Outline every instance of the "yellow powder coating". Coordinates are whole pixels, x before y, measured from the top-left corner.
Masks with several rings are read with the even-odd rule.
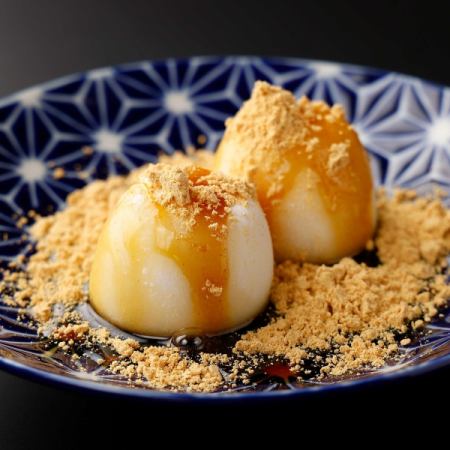
[[[263,207],[274,200],[283,191],[285,178],[290,169],[290,162],[287,157],[290,150],[303,144],[307,137],[306,124],[295,98],[292,93],[264,82],[256,82],[250,100],[246,101],[235,116],[226,120],[226,131],[217,152],[216,165],[220,168],[221,160],[226,157],[222,150],[229,141],[235,141],[239,149],[239,157],[233,158],[230,172],[249,179],[262,187],[257,190]]]
[[[168,211],[182,217],[184,222],[180,226],[187,231],[195,224],[199,216],[206,215],[216,216],[220,213],[228,213],[230,208],[239,203],[243,203],[255,197],[254,187],[244,181],[234,178],[226,177],[220,174],[211,172],[207,169],[193,165],[187,165],[184,169],[171,165],[160,163],[156,165],[150,165],[142,171],[138,181],[144,184],[148,189],[150,195],[156,203],[163,207]]]
[[[307,173],[310,179],[318,179],[316,186],[331,222],[335,245],[335,255],[351,255],[357,253],[372,236],[375,221],[372,205],[373,189],[368,157],[355,132],[346,121],[343,109],[339,106],[331,107],[321,101],[310,101],[304,97],[297,101],[292,93],[264,82],[256,82],[251,96],[234,117],[226,121],[226,131],[217,152],[216,168],[232,175],[247,178],[255,184],[260,202],[267,216],[273,237],[276,256],[278,239],[274,225],[276,206],[293,188],[299,174]],[[349,243],[349,229],[353,230],[352,237]],[[304,259],[304,255],[298,255],[298,259]]]

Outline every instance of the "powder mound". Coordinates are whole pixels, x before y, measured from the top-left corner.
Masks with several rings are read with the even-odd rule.
[[[129,185],[128,179],[124,177],[112,177],[105,181],[95,181],[84,188],[74,192],[68,196],[66,209],[48,217],[37,218],[36,222],[29,231],[33,239],[37,242],[36,251],[29,260],[26,273],[17,274],[26,287],[17,292],[15,296],[17,302],[29,302],[38,319],[48,318],[53,304],[61,302],[68,306],[77,304],[87,300],[87,293],[85,286],[89,277],[89,273],[98,238],[110,212]]]
[[[291,92],[263,81],[256,81],[250,99],[245,102],[235,116],[226,120],[226,133],[225,138],[231,139],[242,144],[245,152],[251,152],[254,157],[258,159],[268,156],[266,150],[276,149],[280,153],[297,145],[302,145],[314,147],[314,140],[309,136],[314,129],[315,120],[324,118],[330,123],[346,119],[342,106],[336,105],[331,107],[322,101],[312,101],[304,96],[297,101]]]
[[[140,177],[140,181],[146,185],[156,202],[163,206],[176,205],[174,206],[182,207],[191,203],[189,180],[187,173],[180,168],[173,166],[163,164],[149,165]]]
[[[276,266],[271,298],[280,317],[265,327],[248,333],[236,344],[236,350],[249,354],[273,354],[286,357],[294,364],[299,363],[312,351],[333,351],[333,355],[326,358],[322,365],[322,374],[341,375],[368,365],[374,367],[381,366],[387,358],[395,354],[398,348],[393,331],[405,333],[411,323],[416,328],[423,326],[422,318],[427,322],[438,313],[439,308],[445,305],[450,297],[450,289],[445,280],[446,255],[450,252],[450,213],[438,199],[417,197],[414,192],[400,191],[391,199],[380,191],[378,200],[379,226],[375,242],[382,264],[375,267],[359,264],[353,259],[345,258],[333,266],[322,266],[311,264],[298,264],[287,261]]]
[[[153,198],[158,204],[175,211],[179,209],[185,210],[189,208],[194,215],[198,212],[200,206],[212,210],[220,206],[230,207],[249,200],[255,197],[255,192],[253,187],[244,181],[219,174],[197,166],[191,165],[181,168],[171,165],[159,163],[154,165],[149,165],[141,175],[139,181],[145,184]]]
[[[445,258],[450,250],[450,212],[438,198],[431,198],[418,197],[416,192],[412,191],[397,190],[390,200],[384,193],[380,191],[378,202],[382,211],[380,218],[380,232],[376,240],[379,258],[385,263],[394,264],[406,263],[425,274],[432,265],[446,265]]]
[[[227,173],[232,173],[253,181],[258,185],[267,186],[264,193],[268,200],[276,202],[277,195],[283,190],[285,177],[290,173],[293,152],[297,162],[304,154],[310,160],[320,161],[324,158],[326,171],[329,177],[335,179],[339,172],[351,162],[348,150],[350,143],[343,138],[332,144],[320,140],[332,138],[325,133],[319,133],[327,122],[331,128],[348,127],[342,107],[336,106],[331,107],[322,101],[312,101],[304,96],[297,101],[291,92],[258,80],[254,86],[250,99],[245,102],[235,116],[226,121],[226,130],[218,150],[219,166],[226,167]]]
[[[227,135],[243,143],[245,148],[256,149],[260,151],[270,148],[284,149],[302,141],[305,135],[305,123],[301,113],[301,109],[292,93],[279,87],[271,85],[262,81],[256,81],[250,99],[244,103],[235,117],[226,121]]]

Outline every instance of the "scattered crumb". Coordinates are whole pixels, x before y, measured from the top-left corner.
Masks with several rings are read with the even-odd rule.
[[[203,146],[204,145],[206,144],[207,138],[205,135],[199,135],[197,139],[198,144]]]
[[[60,179],[64,177],[65,175],[65,170],[63,168],[59,167],[53,170],[53,177],[56,179]]]
[[[16,223],[19,228],[23,228],[28,222],[28,218],[25,216],[23,216],[19,218]]]
[[[176,348],[170,348],[149,346],[142,350],[133,352],[128,359],[113,362],[111,365],[111,371],[130,377],[142,377],[149,381],[153,388],[162,389],[185,390],[187,391],[200,392],[215,391],[224,381],[216,364],[206,364],[198,363],[183,357]]]
[[[328,174],[332,177],[336,176],[338,172],[345,168],[349,164],[350,160],[349,152],[350,142],[348,140],[344,142],[332,144],[330,148],[330,152],[328,156],[327,168]]]

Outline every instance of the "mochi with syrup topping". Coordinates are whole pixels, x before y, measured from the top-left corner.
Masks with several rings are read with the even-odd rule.
[[[269,229],[263,212],[255,197],[254,189],[246,182],[210,172],[206,169],[194,166],[182,168],[161,164],[150,164],[141,174],[138,180],[122,196],[105,225],[98,242],[90,276],[90,301],[96,311],[103,317],[121,329],[147,336],[166,337],[182,331],[188,334],[220,334],[245,326],[263,310],[267,304],[273,272],[273,251]]]
[[[276,261],[292,260],[319,263],[333,263],[344,257],[356,254],[362,250],[373,235],[376,219],[373,183],[367,154],[354,130],[346,120],[342,106],[336,105],[331,107],[321,101],[311,101],[304,97],[297,101],[291,92],[264,82],[256,82],[250,99],[246,101],[235,116],[227,120],[225,132],[216,155],[215,168],[225,174],[240,177],[255,184],[259,200],[268,220],[272,236]]]

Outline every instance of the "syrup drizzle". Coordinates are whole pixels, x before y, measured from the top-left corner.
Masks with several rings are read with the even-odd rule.
[[[163,207],[158,207],[158,219],[161,225],[172,232],[174,236],[168,248],[159,248],[160,252],[176,262],[190,284],[195,320],[195,327],[205,334],[223,332],[230,328],[230,321],[228,311],[228,276],[229,276],[227,243],[227,222],[228,216],[223,199],[219,198],[219,202],[216,206],[204,203],[199,204],[200,211],[196,216],[196,221],[192,228],[187,234],[181,235],[176,229],[176,217],[168,213]],[[196,186],[205,185],[201,178],[211,172],[202,168],[196,168],[189,172],[189,180]]]

